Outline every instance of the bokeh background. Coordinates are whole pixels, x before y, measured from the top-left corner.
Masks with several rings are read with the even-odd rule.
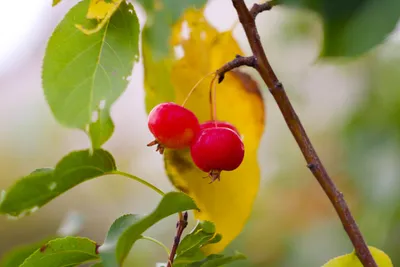
[[[273,11],[262,14],[257,20],[261,37],[270,60],[287,91],[328,171],[344,194],[369,244],[381,248],[391,257],[395,266],[400,263],[400,30],[396,30],[383,44],[358,59],[328,61],[318,60],[322,36],[321,20],[314,13],[276,6]],[[259,151],[259,161],[262,171],[260,190],[251,218],[241,235],[228,247],[227,251],[239,250],[248,256],[249,260],[231,265],[247,267],[276,266],[320,266],[330,258],[350,252],[352,247],[330,203],[311,174],[275,103],[262,85],[267,107],[267,126]],[[0,189],[6,189],[17,179],[36,168],[52,166],[71,150],[88,148],[89,142],[83,132],[63,128],[53,119],[44,98],[41,86],[41,64],[47,40],[55,26],[76,0],[65,0],[55,8],[51,8],[51,0],[1,1],[0,17]],[[79,233],[101,243],[108,228],[115,218],[125,213],[148,213],[156,204],[160,197],[140,185],[121,177],[110,176],[86,182],[63,195],[28,217],[16,220],[0,216],[0,256],[17,245],[34,242],[63,231],[60,227],[68,216],[82,221]],[[144,106],[143,65],[137,64],[128,88],[111,110],[116,126],[115,134],[105,146],[115,157],[120,169],[144,178],[166,191],[173,189],[164,172],[162,158],[145,144],[152,139],[147,127],[147,119]],[[128,266],[155,266],[155,262],[166,262],[165,251],[147,241],[139,241],[132,250]],[[229,29],[237,19],[229,0],[210,0],[206,10],[206,16],[214,26],[221,30]],[[173,242],[175,219],[171,217],[152,228],[147,234],[157,238],[169,246]],[[235,34],[243,49],[249,53],[249,48],[241,28],[237,27]],[[142,26],[146,18],[140,7],[138,13]]]

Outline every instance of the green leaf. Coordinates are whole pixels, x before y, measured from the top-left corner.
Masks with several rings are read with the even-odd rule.
[[[149,45],[153,57],[157,61],[167,56],[171,49],[170,43],[169,42],[171,34],[171,29],[187,8],[202,8],[207,2],[207,0],[192,0],[188,1],[172,0],[137,0],[145,9],[148,17],[143,32],[143,42]]]
[[[329,57],[349,57],[360,56],[384,41],[389,34],[393,31],[400,17],[400,1],[396,0],[338,0],[334,1],[330,0],[278,0],[281,3],[309,8],[321,15],[323,21],[324,35],[324,40],[322,56]]]
[[[131,214],[127,214],[120,217],[112,224],[107,234],[104,244],[99,248],[100,254],[101,259],[105,266],[118,266],[116,262],[115,248],[121,235],[130,227],[140,219],[140,216]]]
[[[215,225],[210,222],[206,221],[198,224],[194,230],[183,238],[177,250],[177,258],[183,254],[184,254],[189,251],[194,249],[198,249],[202,246],[208,243],[214,237],[215,231]]]
[[[13,267],[20,266],[24,261],[27,258],[37,250],[39,249],[50,240],[53,238],[47,238],[45,239],[35,243],[21,246],[14,248],[10,251],[4,254],[1,261],[0,262],[0,267]]]
[[[222,266],[229,263],[240,260],[242,260],[246,259],[246,256],[238,252],[237,252],[232,256],[226,256],[218,254],[214,254],[210,255],[205,259],[201,261],[189,264],[187,267],[213,267]]]
[[[323,267],[363,267],[363,265],[359,260],[354,251],[352,253],[337,257],[333,259],[326,263]],[[388,255],[387,255],[382,251],[374,247],[369,246],[369,249],[374,259],[379,267],[393,267],[393,265]]]
[[[39,249],[35,251],[32,255],[27,258],[20,267],[57,267],[74,266],[90,261],[98,259],[98,255],[96,253],[97,247],[95,242],[86,238],[76,237],[67,237],[63,238],[60,238],[50,241]]]
[[[101,262],[97,262],[99,263],[96,263],[90,266],[91,267],[104,267],[104,266]]]
[[[115,221],[112,226],[111,226],[104,244],[99,249],[100,255],[103,261],[104,267],[116,267],[121,266],[132,247],[137,240],[141,238],[143,232],[164,218],[176,213],[188,210],[198,209],[197,208],[192,198],[181,192],[170,192],[164,196],[155,210],[147,216],[129,215],[125,215]]]
[[[147,15],[147,20],[142,33],[142,44],[144,71],[144,83],[146,90],[146,110],[148,112],[156,105],[162,102],[175,101],[175,95],[174,88],[171,81],[171,73],[172,65],[175,60],[174,51],[170,43],[171,35],[171,30],[173,26],[179,19],[186,9],[191,8],[202,8],[207,2],[207,0],[193,0],[189,1],[169,0],[137,0],[145,8]]]
[[[91,154],[89,150],[82,150],[73,152],[64,157],[56,166],[55,169],[39,169],[24,177],[17,181],[5,194],[0,204],[0,212],[12,216],[20,216],[27,215],[36,210],[58,196],[75,186],[83,182],[103,175],[116,169],[115,161],[109,152],[102,150],[96,150]]]
[[[42,77],[45,96],[52,112],[58,122],[67,127],[82,129],[89,132],[90,137],[96,139],[92,142],[98,147],[110,137],[112,133],[109,112],[111,106],[126,89],[132,70],[134,62],[138,61],[138,51],[139,23],[133,6],[125,1],[121,4],[116,12],[101,30],[94,34],[86,35],[76,28],[77,23],[87,29],[94,28],[97,24],[96,20],[87,20],[85,16],[89,6],[90,0],[84,0],[72,8],[56,28],[48,43],[43,63],[43,70]],[[97,123],[95,118],[101,118]]]
[[[94,122],[90,124],[89,129],[89,134],[91,141],[92,145],[93,146],[91,147],[96,149],[101,147],[112,135],[114,131],[114,124],[110,116],[110,115],[109,111],[105,112],[101,110],[98,110],[98,114],[99,118]]]
[[[52,2],[52,6],[54,6],[58,4],[58,3],[62,1],[60,0],[53,0]]]
[[[206,255],[202,252],[201,248],[206,245],[212,243],[216,243],[220,241],[222,237],[218,234],[215,234],[215,225],[211,222],[205,221],[198,224],[192,232],[184,237],[180,243],[177,250],[176,255],[174,262],[174,267],[183,267],[190,263],[197,262],[205,259]]]

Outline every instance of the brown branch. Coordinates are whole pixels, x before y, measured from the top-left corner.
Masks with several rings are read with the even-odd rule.
[[[277,4],[275,0],[274,0],[261,4],[254,4],[250,11],[250,13],[253,17],[254,19],[260,13],[266,11],[271,10],[273,6],[275,6]]]
[[[254,56],[244,57],[237,55],[235,59],[227,63],[215,72],[219,75],[218,82],[221,83],[224,79],[224,77],[225,73],[233,69],[237,68],[241,66],[246,66],[255,67],[256,63],[255,57]]]
[[[254,5],[250,12],[242,0],[232,0],[234,6],[238,14],[239,20],[243,27],[250,45],[253,55],[248,60],[252,59],[254,66],[268,87],[276,102],[307,163],[307,166],[315,177],[328,197],[335,209],[342,223],[344,228],[354,247],[357,255],[364,267],[377,267],[375,262],[352,215],[342,194],[337,188],[333,181],[328,174],[317,154],[285,91],[283,86],[275,74],[267,58],[261,43],[255,22],[256,15],[262,11],[270,9],[269,4]],[[223,77],[224,73],[238,66],[247,65],[248,62],[240,58],[236,58],[219,69],[216,73]]]
[[[176,253],[178,247],[184,230],[187,226],[188,222],[188,213],[186,212],[182,215],[180,212],[179,220],[177,224],[177,232],[175,238],[174,236],[174,240],[170,255],[168,261],[167,267],[172,267],[172,266]]]

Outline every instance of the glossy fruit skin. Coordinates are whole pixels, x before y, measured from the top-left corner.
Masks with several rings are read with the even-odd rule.
[[[223,127],[228,128],[232,130],[240,136],[240,134],[236,127],[230,123],[229,122],[221,121],[217,121],[211,120],[200,124],[200,128],[201,130],[210,128],[219,127]]]
[[[219,171],[231,171],[239,167],[243,160],[245,151],[244,149],[244,145],[237,133],[232,130],[232,129],[224,127],[213,127],[201,130],[195,140],[191,147],[191,155],[194,162],[198,168],[205,172],[207,172],[212,176],[213,180],[219,179]],[[218,175],[214,176],[216,172]]]
[[[149,114],[148,121],[148,125],[149,129],[156,139],[156,142],[164,147],[174,149],[182,149],[190,146],[200,129],[199,121],[193,112],[181,106],[171,102],[167,102],[158,105],[153,108]]]

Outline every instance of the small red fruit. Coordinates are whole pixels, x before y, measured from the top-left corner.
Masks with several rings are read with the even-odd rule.
[[[231,171],[239,167],[243,160],[244,156],[244,145],[239,136],[232,129],[224,127],[214,127],[201,130],[195,140],[191,147],[191,155],[193,160],[197,167],[203,171],[208,173],[212,180],[212,181],[219,180],[221,171]]]
[[[223,127],[228,128],[232,130],[238,134],[240,136],[239,132],[235,126],[228,122],[222,121],[216,121],[210,120],[212,121],[207,121],[199,125],[201,130],[209,128],[219,127]]]
[[[148,121],[148,125],[149,129],[154,136],[156,140],[150,142],[147,146],[157,145],[157,150],[162,154],[165,148],[178,149],[182,149],[190,146],[200,129],[199,121],[193,112],[177,104],[168,102],[160,104],[153,108],[149,114]]]

